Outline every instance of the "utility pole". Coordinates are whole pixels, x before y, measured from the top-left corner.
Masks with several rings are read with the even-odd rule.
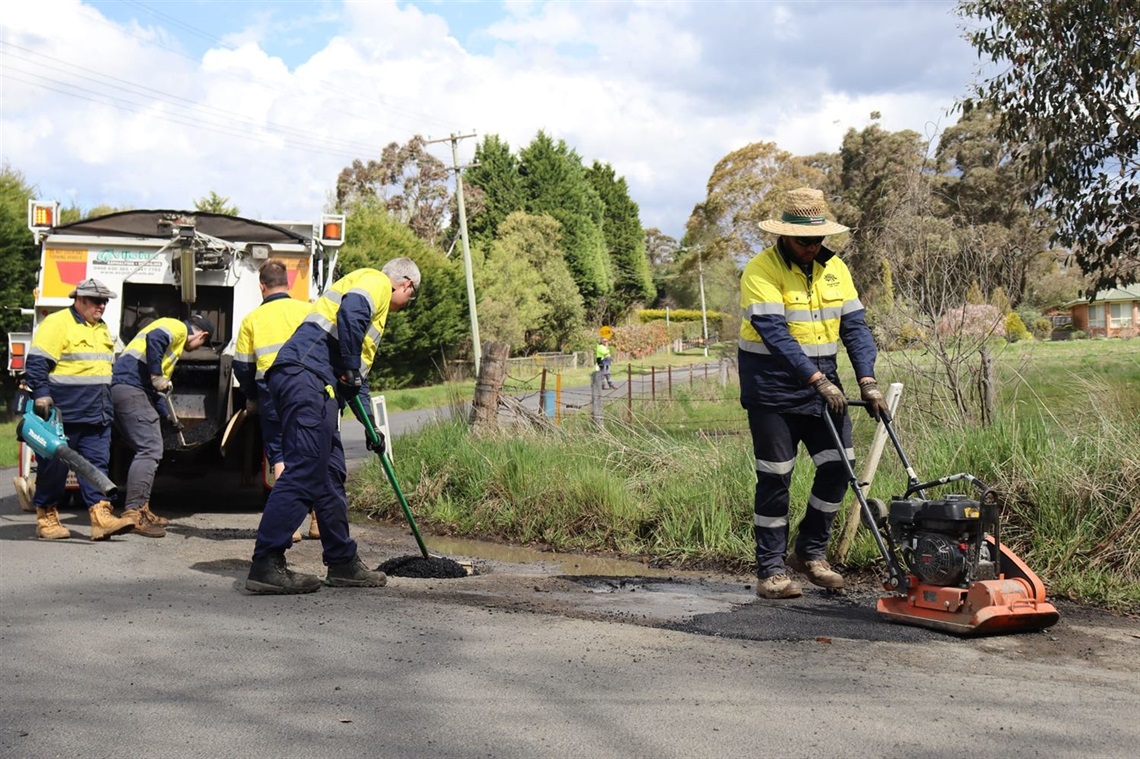
[[[462,167],[458,165],[457,146],[459,140],[476,136],[475,132],[459,136],[453,133],[448,138],[428,141],[424,144],[431,144],[450,141],[453,157],[453,170],[455,174],[457,191],[457,202],[467,291],[473,344],[474,371],[477,378],[480,372],[481,348],[471,261],[461,173]]]
[[[707,317],[705,294],[703,279],[702,246],[698,244],[695,248],[697,252],[698,258],[699,283],[701,304],[704,356],[708,357],[708,340]]]

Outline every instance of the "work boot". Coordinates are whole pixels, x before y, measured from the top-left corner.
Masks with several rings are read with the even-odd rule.
[[[831,569],[829,564],[825,559],[811,560],[804,560],[794,553],[787,559],[786,566],[806,576],[813,585],[829,589],[844,589],[844,579],[841,574]]]
[[[143,504],[139,509],[147,520],[152,524],[156,525],[163,528],[170,524],[170,520],[167,518],[159,516],[150,510],[149,502]]]
[[[299,543],[302,539],[302,535],[300,527],[292,534],[292,543]]]
[[[129,520],[132,524],[134,528],[134,533],[145,537],[156,538],[160,538],[165,537],[166,533],[165,528],[151,521],[150,512],[141,508],[129,509],[123,510],[123,518]]]
[[[91,540],[96,541],[103,540],[115,535],[123,534],[137,529],[136,523],[126,514],[120,517],[116,517],[111,510],[111,504],[107,501],[100,501],[89,508],[91,527]]]
[[[248,591],[255,594],[292,594],[309,593],[319,590],[321,586],[321,579],[314,575],[296,573],[288,569],[284,551],[261,556],[253,560],[245,585]]]
[[[58,540],[70,538],[70,531],[60,523],[58,509],[54,507],[36,508],[37,520],[36,538],[47,540]]]
[[[310,524],[308,534],[308,538],[312,540],[320,540],[320,534],[315,509],[310,512]]]
[[[759,579],[756,588],[756,595],[761,598],[776,599],[796,598],[802,595],[802,590],[799,584],[792,580],[785,574],[780,574]]]
[[[340,564],[329,565],[325,584],[331,587],[384,587],[387,582],[387,576],[382,572],[367,569],[358,556],[354,556],[350,561]]]

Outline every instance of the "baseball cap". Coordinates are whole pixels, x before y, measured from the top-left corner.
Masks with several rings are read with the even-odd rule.
[[[216,333],[213,323],[205,316],[198,314],[194,314],[187,318],[186,322],[198,330],[209,334],[212,336]]]

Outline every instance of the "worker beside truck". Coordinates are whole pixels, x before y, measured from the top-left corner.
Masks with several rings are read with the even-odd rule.
[[[273,472],[274,480],[280,478],[285,467],[281,444],[282,431],[280,418],[270,394],[266,374],[280,349],[310,312],[312,304],[290,297],[287,267],[279,260],[268,260],[259,268],[259,284],[263,300],[242,322],[239,329],[233,364],[233,374],[247,400],[246,412],[257,415],[260,423],[265,457]],[[315,509],[310,512],[309,539],[316,539],[320,537]],[[299,528],[293,535],[293,542],[299,542],[302,538]]]
[[[160,318],[139,331],[114,363],[111,388],[116,424],[134,453],[127,477],[124,515],[134,524],[135,532],[146,537],[163,537],[169,520],[154,513],[149,502],[156,472],[164,452],[161,419],[165,418],[177,427],[179,423],[168,402],[173,372],[185,349],[195,350],[205,345],[215,328],[207,317],[192,314],[188,319]]]
[[[111,389],[114,342],[102,317],[109,300],[118,296],[97,279],[85,279],[69,294],[74,301],[71,307],[57,311],[44,318],[35,334],[27,359],[25,381],[31,394],[34,413],[47,420],[54,410],[61,418],[68,445],[104,474],[108,474],[113,416]],[[37,517],[36,537],[45,540],[68,539],[72,534],[60,522],[58,510],[65,497],[69,466],[58,458],[46,458],[36,454],[38,477],[33,500]],[[92,541],[131,531],[135,527],[132,520],[114,515],[110,503],[94,485],[81,477],[78,481],[80,495],[89,511]]]
[[[365,379],[372,366],[389,312],[400,311],[415,300],[422,276],[416,264],[408,258],[390,260],[381,271],[361,268],[336,281],[317,301],[313,309],[281,349],[268,373],[270,392],[283,423],[282,446],[286,466],[269,497],[260,522],[246,589],[257,594],[307,593],[320,589],[321,578],[288,570],[285,553],[292,544],[293,533],[312,509],[316,510],[327,573],[324,583],[336,587],[382,587],[386,582],[386,574],[365,568],[357,553],[357,545],[350,536],[345,489],[347,466],[338,426],[341,409],[354,397],[360,396],[366,409],[371,409]],[[376,445],[369,443],[369,449],[384,448],[382,435]]]

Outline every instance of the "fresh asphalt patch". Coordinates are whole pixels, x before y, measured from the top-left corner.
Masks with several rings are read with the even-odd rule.
[[[806,586],[800,598],[775,600],[756,598],[752,585],[676,578],[618,577],[564,577],[605,598],[605,602],[593,606],[594,612],[609,608],[608,615],[676,631],[720,637],[763,641],[793,641],[843,639],[890,642],[909,642],[957,639],[944,633],[885,621],[875,612],[875,601],[880,595],[869,589],[832,591]]]

